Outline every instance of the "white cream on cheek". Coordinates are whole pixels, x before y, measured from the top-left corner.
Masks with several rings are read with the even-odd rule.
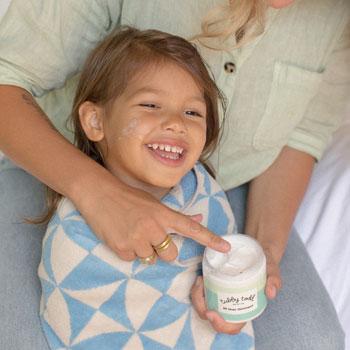
[[[139,117],[135,117],[130,119],[126,126],[124,126],[118,134],[117,139],[119,141],[125,139],[132,138],[136,138],[140,140],[143,140],[144,134],[140,118]]]
[[[130,119],[129,123],[121,130],[121,136],[119,136],[119,138],[128,137],[137,135],[136,129],[137,129],[140,124],[140,119],[137,117]]]

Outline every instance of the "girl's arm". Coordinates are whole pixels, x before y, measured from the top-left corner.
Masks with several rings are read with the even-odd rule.
[[[284,253],[290,230],[299,206],[306,190],[310,179],[313,167],[315,161],[313,157],[305,153],[287,146],[282,149],[280,154],[273,164],[263,173],[252,181],[249,188],[246,223],[245,232],[258,240],[264,249],[267,259],[268,278],[266,288],[266,293],[269,298],[274,298],[281,286],[281,280],[279,270],[279,264]]]
[[[229,247],[226,242],[196,222],[187,217],[175,212],[164,206],[152,197],[144,192],[130,188],[119,181],[109,172],[78,150],[56,131],[43,112],[29,93],[21,88],[5,85],[0,85],[0,149],[21,167],[58,192],[71,199],[95,233],[123,259],[131,260],[138,256],[148,256],[152,249],[151,245],[156,245],[163,241],[167,230],[173,230],[187,237],[191,237],[200,243],[220,251],[227,251]],[[160,255],[163,260],[172,260],[177,256],[176,248],[174,244]]]

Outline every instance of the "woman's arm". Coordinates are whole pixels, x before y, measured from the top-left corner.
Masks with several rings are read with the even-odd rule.
[[[268,258],[268,281],[266,291],[269,298],[274,297],[281,284],[278,265],[284,253],[288,238],[289,232],[309,181],[315,160],[320,158],[333,132],[338,127],[349,97],[350,75],[349,65],[350,61],[350,25],[348,12],[345,11],[343,20],[339,24],[339,28],[343,28],[343,32],[340,30],[330,46],[325,58],[325,67],[321,83],[315,96],[310,102],[303,118],[290,135],[287,146],[283,149],[277,159],[266,171],[251,182],[248,196],[246,226],[245,231],[258,239],[263,246]]]
[[[18,87],[0,85],[0,149],[19,165],[58,192],[71,199],[95,233],[123,259],[130,260],[138,256],[149,256],[153,250],[152,245],[156,245],[163,241],[167,231],[173,230],[187,237],[191,237],[200,243],[221,251],[227,251],[229,247],[226,242],[193,220],[169,209],[144,192],[130,188],[119,181],[108,171],[86,156],[67,141],[55,130],[43,112],[29,93]],[[170,248],[160,254],[163,260],[172,260],[177,256],[176,248],[173,243]]]
[[[245,232],[258,240],[264,249],[267,256],[268,270],[268,280],[266,288],[266,293],[269,298],[274,298],[278,290],[281,286],[281,280],[278,266],[284,253],[292,223],[305,192],[312,172],[313,166],[315,161],[313,157],[305,153],[286,146],[282,150],[278,157],[270,167],[263,173],[252,181],[249,188],[246,223]]]

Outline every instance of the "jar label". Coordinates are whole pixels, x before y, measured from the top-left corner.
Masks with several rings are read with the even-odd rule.
[[[244,292],[238,293],[229,293],[219,292],[217,293],[218,301],[218,310],[219,312],[237,315],[244,314],[256,310],[258,306],[258,302],[257,289],[251,289]]]

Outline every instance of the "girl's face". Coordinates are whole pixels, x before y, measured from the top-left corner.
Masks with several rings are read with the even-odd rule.
[[[174,186],[193,166],[200,156],[206,141],[206,105],[203,94],[189,73],[173,63],[166,63],[160,66],[152,68],[146,68],[130,81],[123,94],[114,101],[103,122],[104,138],[102,146],[107,168],[120,179],[132,186],[146,190],[160,196],[164,195],[168,189]]]
[[[295,0],[269,0],[269,2],[268,2],[270,6],[277,9],[285,7],[290,5]]]

